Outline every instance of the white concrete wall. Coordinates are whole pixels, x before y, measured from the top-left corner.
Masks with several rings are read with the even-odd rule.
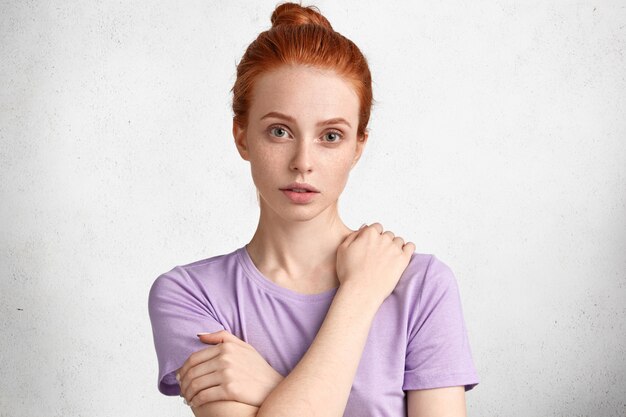
[[[377,221],[448,263],[456,273],[481,384],[467,395],[470,416],[625,416],[626,407],[626,7],[623,1],[504,1],[398,2],[325,0],[316,3],[338,31],[357,42],[370,61],[377,103],[372,114],[370,143],[340,202],[343,219],[352,227]],[[248,43],[269,24],[273,1],[131,1],[0,1],[0,308],[0,416],[192,416],[179,397],[164,397],[156,391],[156,361],[147,309],[148,290],[156,276],[176,265],[228,252],[248,242],[259,214],[248,165],[237,155],[230,132],[230,93],[236,65]]]

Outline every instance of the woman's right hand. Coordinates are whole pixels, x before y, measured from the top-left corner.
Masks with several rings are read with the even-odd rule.
[[[402,237],[397,237],[390,231],[383,232],[383,226],[379,223],[374,223],[369,226],[365,225],[358,230],[351,233],[338,247],[336,271],[341,286],[350,291],[355,291],[361,296],[380,304],[391,294],[408,264],[415,249],[415,245],[411,242],[404,243]]]

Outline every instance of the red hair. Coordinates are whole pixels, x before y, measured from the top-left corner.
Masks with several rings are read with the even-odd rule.
[[[354,43],[334,30],[328,20],[313,6],[306,7],[293,3],[285,3],[277,6],[271,17],[272,28],[261,33],[248,47],[237,67],[237,78],[232,89],[234,120],[241,128],[246,126],[251,97],[255,81],[259,75],[283,65],[304,65],[333,71],[347,79],[352,85],[360,101],[359,122],[356,134],[363,136],[370,117],[372,102],[372,87],[371,76],[366,59]]]

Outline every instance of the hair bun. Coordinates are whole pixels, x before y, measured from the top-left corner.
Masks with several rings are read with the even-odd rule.
[[[296,3],[285,3],[277,6],[271,17],[272,27],[276,27],[280,25],[305,25],[309,24],[318,25],[330,30],[334,30],[333,29],[330,23],[320,12],[315,6],[302,7],[302,6]]]

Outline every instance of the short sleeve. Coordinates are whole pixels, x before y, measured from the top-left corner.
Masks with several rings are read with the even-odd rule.
[[[419,293],[416,308],[412,311],[409,322],[409,331],[406,354],[403,390],[415,390],[464,385],[466,391],[472,389],[480,382],[474,365],[463,315],[459,290],[456,279],[450,268],[433,255],[426,270]]]
[[[216,332],[224,329],[217,319],[211,305],[205,295],[198,287],[197,283],[192,280],[183,267],[178,266],[170,271],[159,276],[153,283],[149,293],[148,308],[152,327],[154,344],[158,361],[158,390],[165,395],[180,395],[179,386],[175,378],[175,371],[180,368],[191,354],[208,347],[197,338],[197,333],[204,332]]]

